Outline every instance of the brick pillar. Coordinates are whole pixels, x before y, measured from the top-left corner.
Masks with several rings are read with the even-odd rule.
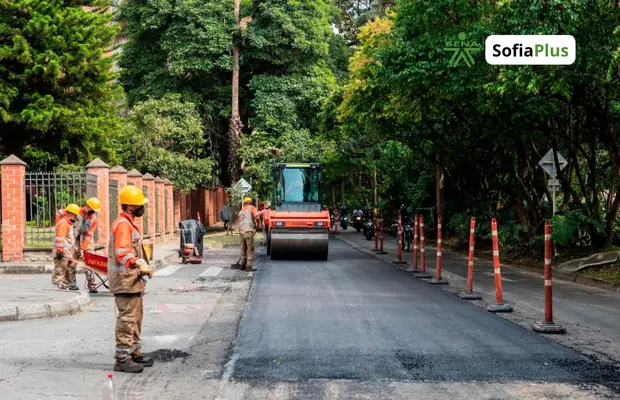
[[[107,254],[107,247],[109,238],[110,224],[109,195],[109,166],[99,158],[97,158],[86,166],[88,173],[98,177],[97,184],[97,197],[101,203],[101,211],[98,216],[98,239],[97,243],[104,245],[105,254]]]
[[[204,206],[204,211],[205,215],[203,217],[205,226],[209,226],[212,224],[211,217],[209,210],[210,204],[210,194],[209,190],[204,188],[200,188],[201,192],[201,198],[205,200],[203,200]]]
[[[109,179],[114,180],[118,182],[118,189],[119,193],[126,186],[128,182],[127,171],[122,167],[118,165],[109,170]],[[118,206],[119,213],[122,211],[121,206],[119,201]],[[116,216],[111,216],[114,217]]]
[[[13,155],[10,156],[0,162],[1,174],[1,187],[2,237],[2,261],[6,262],[17,261],[23,261],[23,249],[25,245],[26,215],[25,192],[25,183],[26,163]]]
[[[173,202],[174,202],[173,206],[174,210],[173,231],[177,231],[179,223],[181,219],[182,201],[183,196],[184,194],[183,193],[178,191],[174,191],[174,198]]]
[[[147,188],[149,201],[148,208],[147,222],[148,228],[148,235],[154,244],[155,232],[155,226],[156,228],[155,219],[156,215],[155,204],[155,178],[151,174],[147,173],[142,176],[142,185]]]
[[[126,177],[127,185],[133,185],[137,187],[142,190],[144,190],[142,180],[142,174],[135,169],[133,169],[127,173]],[[139,217],[141,218],[136,218],[136,224],[138,228],[141,235],[143,235],[144,231],[144,224],[143,217]],[[119,212],[121,209],[120,204],[119,206]],[[119,186],[120,189],[120,183]]]
[[[168,208],[167,213],[166,230],[169,235],[169,238],[171,238],[174,232],[174,213],[175,209],[174,206],[173,187],[172,182],[167,179],[164,179],[164,187],[165,195],[167,199]]]
[[[159,176],[155,180],[155,188],[158,198],[158,211],[157,215],[159,227],[159,235],[160,233],[159,241],[164,243],[166,239],[165,234],[165,213],[164,190],[164,181]]]

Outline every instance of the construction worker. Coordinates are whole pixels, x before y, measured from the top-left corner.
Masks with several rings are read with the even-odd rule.
[[[74,225],[80,212],[79,206],[75,204],[69,204],[64,210],[63,217],[58,220],[56,226],[56,236],[54,244],[54,250],[55,254],[54,261],[54,267],[52,277],[52,284],[54,289],[61,290],[71,289],[72,290],[79,290],[75,282],[75,267],[74,252],[75,244]]]
[[[97,228],[98,223],[96,213],[101,211],[101,201],[94,197],[90,197],[86,203],[80,210],[77,221],[77,226],[75,230],[76,238],[76,244],[74,248],[73,260],[82,260],[84,251],[91,250],[94,248],[94,234]],[[94,290],[95,284],[93,274],[89,271],[85,271],[86,278],[90,293],[98,293]],[[63,217],[66,211],[64,208],[57,211],[56,218],[57,223]],[[69,281],[70,287],[77,287],[76,281]],[[75,275],[73,272],[73,277],[75,280]]]
[[[116,340],[115,363],[114,370],[120,372],[137,373],[153,365],[154,360],[142,354],[141,349],[141,334],[143,314],[143,299],[145,286],[142,280],[144,276],[152,277],[152,270],[145,259],[141,236],[135,222],[135,218],[143,216],[145,211],[144,206],[148,201],[141,190],[131,184],[120,190],[119,196],[122,212],[112,225],[110,238],[108,272],[110,292],[115,296],[115,303],[117,310],[115,336]]]
[[[239,263],[232,265],[232,268],[237,268],[248,271],[256,271],[253,267],[254,251],[254,237],[259,219],[263,212],[259,213],[252,204],[253,200],[249,197],[245,197],[243,200],[243,207],[240,212],[237,220],[241,239],[241,251]]]

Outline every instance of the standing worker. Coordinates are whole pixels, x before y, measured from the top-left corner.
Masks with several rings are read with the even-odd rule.
[[[224,222],[224,227],[226,230],[226,235],[228,235],[232,233],[232,223],[230,222],[231,218],[231,210],[228,204],[224,204],[220,209],[219,211],[219,215],[220,219]]]
[[[114,370],[122,372],[137,373],[153,365],[155,360],[142,354],[141,349],[141,334],[143,315],[143,299],[145,286],[142,277],[147,276],[152,277],[152,269],[145,260],[141,236],[134,220],[144,215],[145,210],[144,206],[148,201],[141,190],[131,184],[120,190],[119,196],[122,212],[112,225],[109,250],[109,264],[108,271],[110,292],[115,296],[115,302],[117,313],[115,333],[116,341],[115,363]]]
[[[252,205],[253,200],[249,197],[245,197],[243,201],[243,207],[240,212],[238,219],[239,231],[241,238],[241,253],[239,262],[237,264],[233,264],[232,267],[247,271],[256,271],[253,267],[254,251],[254,238],[256,231],[257,223],[261,215],[267,211],[265,209],[259,213],[256,208]]]
[[[63,217],[58,220],[56,224],[56,235],[54,246],[55,253],[54,262],[54,267],[52,277],[52,284],[54,289],[61,290],[80,290],[75,283],[75,262],[74,257],[76,240],[75,242],[74,225],[80,212],[79,206],[75,204],[69,204],[64,211]]]
[[[101,203],[97,198],[92,197],[87,200],[85,205],[81,208],[78,216],[78,220],[74,250],[73,259],[77,261],[82,260],[84,251],[90,250],[94,250],[94,234],[97,228],[98,221],[96,213],[100,211]],[[88,289],[90,293],[98,293],[94,288],[95,284],[93,274],[89,271],[85,271]],[[78,287],[75,278],[75,267],[71,270],[73,280],[69,280],[69,287]],[[66,214],[66,209],[60,209],[56,215],[56,223]]]

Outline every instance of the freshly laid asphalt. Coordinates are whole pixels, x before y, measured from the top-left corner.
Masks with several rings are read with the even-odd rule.
[[[415,279],[409,274],[351,248],[344,242],[331,238],[329,261],[272,261],[266,256],[261,256],[247,307],[233,353],[232,379],[241,380],[303,381],[313,379],[484,381],[497,382],[517,381],[556,382],[601,382],[605,368],[575,352],[464,301],[454,295]]]

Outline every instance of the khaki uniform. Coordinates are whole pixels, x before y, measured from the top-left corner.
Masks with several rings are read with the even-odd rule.
[[[140,258],[144,258],[141,235],[129,215],[124,213],[113,223],[110,242],[115,244],[110,246],[108,274],[110,292],[115,295],[115,303],[118,311],[115,330],[116,344],[115,358],[120,362],[130,359],[132,354],[138,353],[141,347],[141,334],[143,315],[143,298],[145,286],[140,276],[140,269],[134,262]]]
[[[54,244],[54,267],[52,275],[52,284],[64,287],[71,284],[75,285],[75,262],[73,258],[74,254],[75,240],[74,229],[72,224],[68,217],[63,217],[58,222],[56,226],[56,236]]]
[[[239,229],[241,240],[240,259],[239,264],[242,269],[252,269],[254,257],[254,237],[256,230],[256,208],[252,206],[248,206],[243,208],[239,214],[238,221],[239,219]]]

